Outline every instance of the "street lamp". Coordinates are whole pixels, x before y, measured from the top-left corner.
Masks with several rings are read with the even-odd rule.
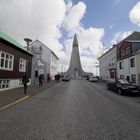
[[[32,42],[32,40],[28,38],[24,38],[24,42],[25,41],[27,45],[27,49],[26,60],[26,74],[28,77],[28,51],[30,42]]]

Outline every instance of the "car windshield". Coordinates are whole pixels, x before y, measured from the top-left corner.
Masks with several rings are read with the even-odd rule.
[[[97,78],[97,76],[91,76],[91,78]]]
[[[122,84],[129,84],[129,82],[127,80],[123,79],[119,79],[118,82]]]
[[[113,79],[111,79],[107,82],[111,82],[111,83],[116,81]]]

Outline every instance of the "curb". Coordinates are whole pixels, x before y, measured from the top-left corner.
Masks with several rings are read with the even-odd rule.
[[[4,106],[0,107],[0,112],[5,110],[23,101],[26,100],[31,97],[44,91],[45,90],[46,90],[56,85],[58,83],[54,83],[56,84],[53,84],[49,86],[45,89],[42,89],[42,90],[35,93],[31,95],[27,95],[24,97],[20,98],[13,102]]]
[[[24,97],[19,99],[11,103],[0,108],[0,111],[2,111],[8,108],[21,102],[29,98],[31,96],[26,96]]]

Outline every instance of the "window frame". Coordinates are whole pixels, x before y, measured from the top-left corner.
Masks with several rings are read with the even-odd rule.
[[[124,62],[122,61],[120,62],[119,63],[119,69],[124,69]]]
[[[134,58],[130,58],[130,67],[135,67],[135,58],[133,57]]]
[[[27,64],[27,60],[23,58],[20,58],[19,61],[19,72],[26,72]]]
[[[126,52],[124,48],[122,51],[121,49],[121,58],[126,56]]]
[[[136,83],[136,74],[131,74],[131,81],[132,83]]]
[[[120,75],[120,79],[124,79],[125,77],[125,75]]]
[[[4,89],[8,89],[10,86],[10,80],[5,80],[1,79],[0,82],[0,90]]]
[[[14,63],[14,55],[10,53],[4,51],[0,51],[0,70],[4,70],[13,71]],[[2,64],[2,59],[3,61],[3,66],[2,66],[1,62]],[[4,54],[4,57],[2,57],[2,54]],[[6,65],[7,65],[7,66],[6,67]]]

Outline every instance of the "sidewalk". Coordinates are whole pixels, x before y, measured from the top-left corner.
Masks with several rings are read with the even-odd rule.
[[[12,89],[7,90],[5,91],[1,91],[0,94],[0,108],[1,108],[12,103],[17,101],[18,100],[23,98],[23,100],[26,96],[28,97],[32,96],[50,87],[55,85],[56,84],[58,83],[55,81],[51,81],[48,83],[44,83],[42,87],[40,87],[37,85],[32,85],[28,86],[26,95],[25,96],[23,87]]]

